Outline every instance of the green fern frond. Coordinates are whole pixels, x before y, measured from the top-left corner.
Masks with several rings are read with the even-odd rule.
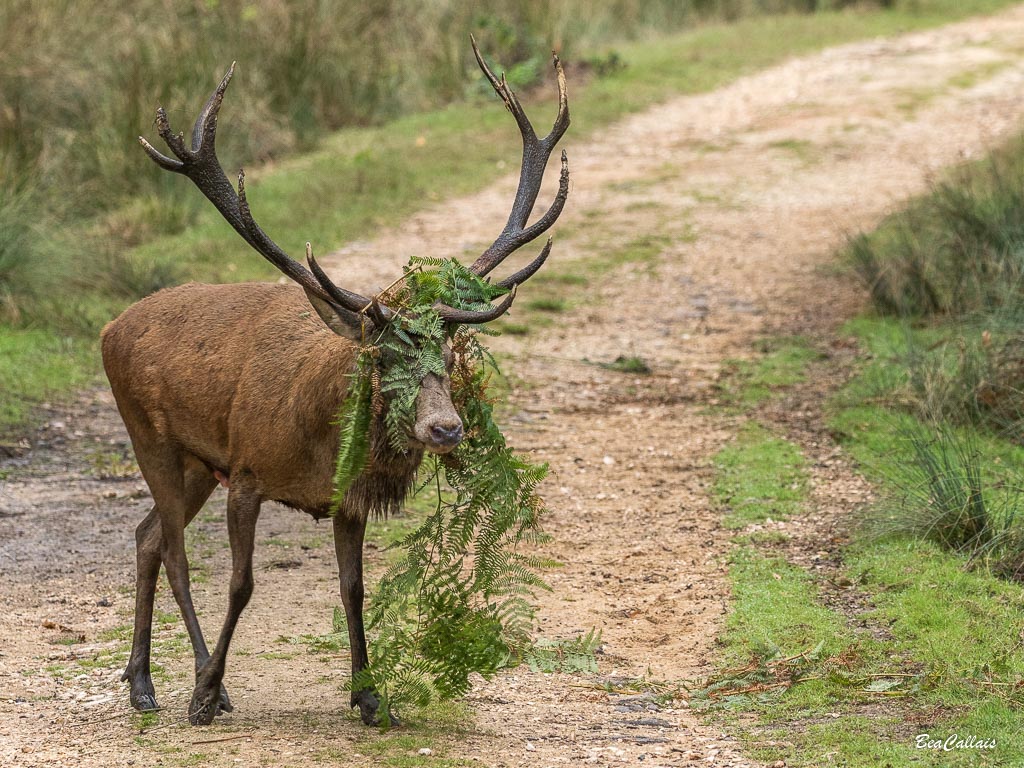
[[[372,390],[370,377],[363,374],[361,370],[352,384],[351,390],[339,416],[339,450],[335,467],[333,504],[336,509],[341,505],[348,490],[353,482],[364,471],[369,455],[369,434],[372,418]]]
[[[477,338],[484,329],[449,328],[433,308],[436,302],[470,310],[486,309],[507,290],[484,280],[453,259],[413,258],[406,271],[404,285],[394,291],[400,310],[360,354],[357,375],[339,414],[340,442],[335,478],[335,499],[339,504],[353,481],[365,469],[374,414],[374,383],[386,406],[380,422],[393,449],[405,450],[416,419],[416,401],[425,375],[447,376],[443,346],[449,343],[455,356],[451,398],[460,411],[467,436],[451,455],[428,460],[416,493],[432,492],[437,504],[420,526],[391,547],[398,556],[381,578],[366,608],[365,624],[369,639],[370,665],[352,680],[353,689],[371,688],[379,692],[381,710],[465,695],[475,673],[486,678],[526,657],[536,613],[531,600],[536,590],[548,588],[537,572],[541,561],[518,552],[520,545],[543,540],[540,522],[544,507],[536,490],[547,474],[547,465],[530,464],[511,450],[495,421],[486,388],[497,367],[492,356]]]

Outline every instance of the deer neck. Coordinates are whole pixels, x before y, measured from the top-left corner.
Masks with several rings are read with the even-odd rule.
[[[389,441],[383,413],[373,417],[369,438],[370,452],[365,471],[350,487],[342,509],[347,514],[357,517],[375,516],[382,517],[398,512],[415,482],[416,474],[423,457],[423,447],[411,446],[403,451],[396,450]],[[327,430],[331,434],[324,444],[332,454],[324,459],[333,470],[338,448],[338,414],[348,394],[356,370],[357,348],[352,343],[336,337],[336,344],[319,347],[310,353],[300,397],[306,405],[305,421],[310,434]]]

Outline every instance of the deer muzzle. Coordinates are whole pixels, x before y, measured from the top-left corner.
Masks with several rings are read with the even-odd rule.
[[[464,437],[463,423],[451,400],[449,379],[430,374],[422,383],[416,404],[417,416],[413,437],[430,453],[445,454],[457,447]]]

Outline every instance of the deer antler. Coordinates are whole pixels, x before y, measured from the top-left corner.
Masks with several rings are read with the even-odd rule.
[[[540,140],[519,101],[502,74],[500,78],[495,76],[480,53],[475,38],[471,35],[472,48],[479,66],[516,121],[523,140],[523,156],[519,182],[509,219],[499,236],[469,268],[479,276],[484,277],[513,252],[543,234],[557,220],[567,199],[569,176],[567,154],[562,151],[559,189],[552,204],[542,217],[527,228],[527,221],[536,201],[551,152],[570,124],[565,76],[557,54],[552,54],[558,84],[559,108],[552,130]],[[480,313],[460,310],[439,303],[434,308],[449,322],[475,323],[488,322],[503,314],[511,304],[516,288],[539,270],[549,256],[552,244],[550,239],[535,260],[497,284],[513,292],[497,307]]]
[[[559,105],[554,125],[548,135],[540,140],[514,92],[509,88],[504,75],[497,79],[482,57],[475,40],[471,38],[474,54],[480,67],[515,119],[522,135],[523,155],[520,177],[516,194],[507,224],[496,239],[470,267],[480,276],[485,276],[515,250],[543,234],[558,218],[567,199],[569,175],[566,152],[562,152],[559,188],[554,201],[545,214],[531,226],[526,225],[539,193],[546,166],[552,150],[564,134],[570,123],[565,76],[558,55],[552,55],[557,78]],[[519,282],[531,276],[543,263],[548,253],[546,248],[535,262],[514,277],[526,273]]]
[[[139,140],[147,154],[163,169],[187,176],[210,201],[245,241],[281,271],[310,293],[332,305],[343,318],[355,324],[359,321],[351,315],[362,313],[371,306],[372,300],[334,285],[315,261],[309,248],[307,254],[312,272],[290,257],[266,234],[253,218],[245,195],[244,171],[239,172],[237,193],[224,172],[216,155],[215,144],[218,113],[235,68],[234,62],[202,109],[194,124],[191,137],[191,148],[185,146],[183,133],[172,133],[165,110],[161,106],[157,111],[156,123],[158,132],[176,158],[163,155],[140,135]],[[380,316],[374,320],[390,318],[391,310],[380,306]]]
[[[234,62],[204,106],[193,126],[190,148],[185,145],[183,133],[172,133],[165,110],[161,106],[157,111],[156,124],[158,132],[173,154],[173,158],[160,153],[143,136],[138,139],[149,157],[163,169],[187,176],[248,244],[314,297],[329,304],[346,323],[357,327],[366,316],[379,328],[394,317],[394,311],[379,302],[378,297],[368,298],[340,287],[333,283],[314,258],[308,242],[306,251],[309,269],[287,255],[262,229],[253,218],[245,194],[244,171],[239,171],[237,192],[223,171],[215,151],[217,116],[235,67]],[[559,108],[553,128],[543,139],[539,139],[513,91],[509,87],[503,75],[497,79],[484,60],[475,41],[471,36],[474,54],[480,67],[517,122],[523,139],[523,159],[517,192],[507,224],[494,242],[469,268],[479,276],[484,277],[515,250],[538,237],[554,223],[563,209],[568,193],[569,174],[566,153],[562,151],[559,189],[554,201],[545,214],[531,226],[526,225],[538,195],[550,153],[569,126],[569,117],[565,77],[558,56],[553,54],[553,63],[557,73]],[[532,276],[545,262],[551,250],[551,239],[532,263],[496,284],[511,291],[499,305],[482,311],[460,309],[438,302],[433,308],[448,323],[478,324],[489,322],[505,313],[514,299],[516,287]]]

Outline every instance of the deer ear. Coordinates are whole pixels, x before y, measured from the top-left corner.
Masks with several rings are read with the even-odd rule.
[[[306,296],[311,305],[324,323],[337,334],[354,341],[360,342],[373,331],[373,324],[371,320],[363,315],[351,311],[327,301],[306,289]]]

